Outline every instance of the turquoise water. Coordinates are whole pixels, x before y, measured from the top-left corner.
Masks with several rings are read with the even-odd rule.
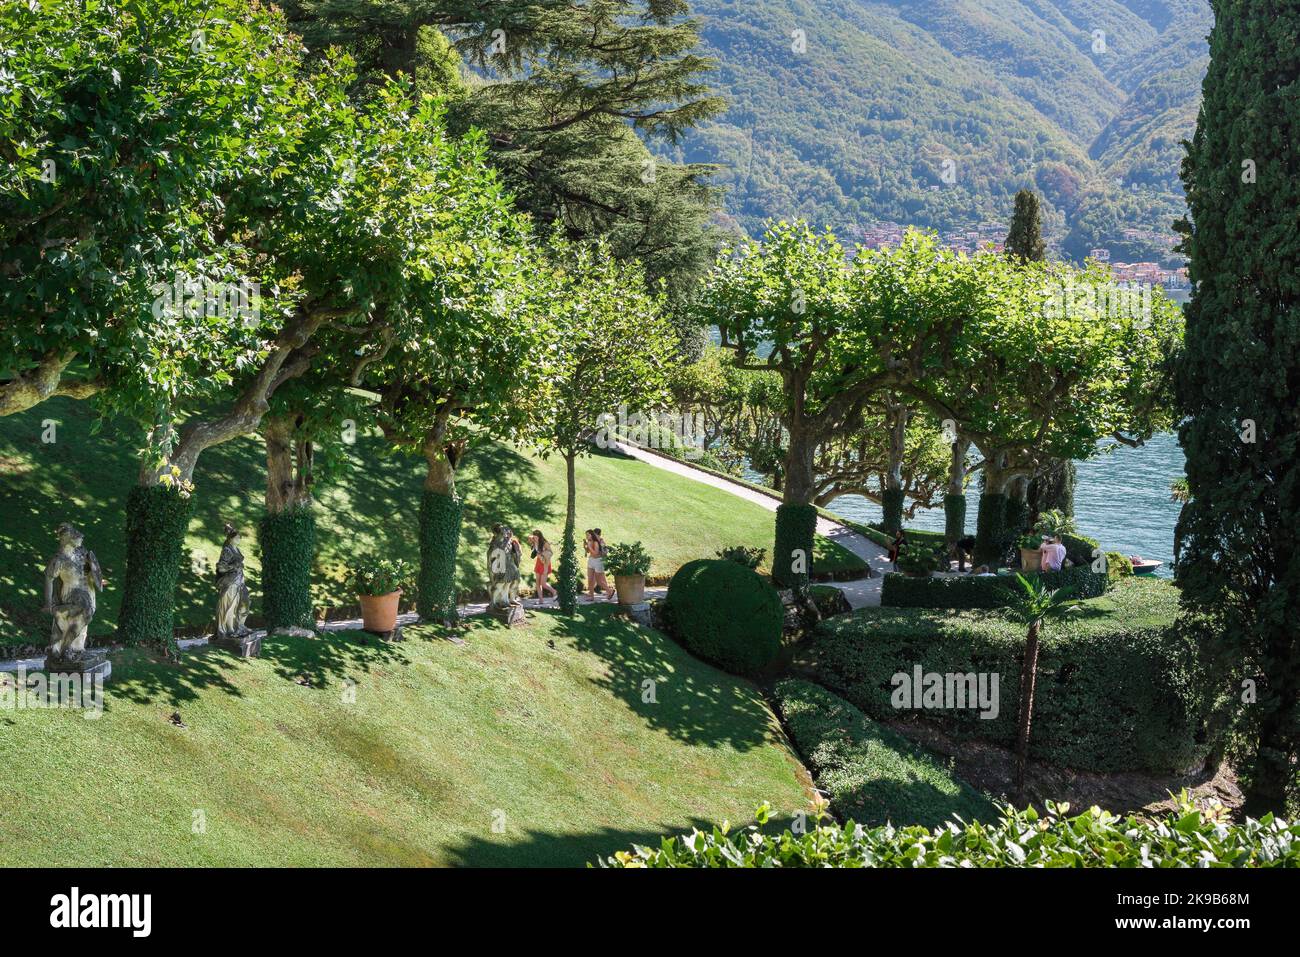
[[[1173,537],[1180,506],[1170,501],[1169,484],[1183,475],[1184,456],[1173,434],[1162,434],[1138,449],[1123,447],[1076,464],[1078,479],[1075,492],[1075,518],[1080,533],[1099,540],[1105,549],[1165,562],[1156,574],[1169,578],[1173,557]],[[858,496],[845,496],[830,504],[830,510],[860,522],[880,521],[880,506]],[[908,526],[943,531],[944,523],[943,509],[920,510]],[[968,492],[967,532],[973,533],[978,504],[978,486],[972,485]]]

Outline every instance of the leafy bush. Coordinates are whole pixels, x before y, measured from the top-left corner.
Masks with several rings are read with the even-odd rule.
[[[884,607],[909,608],[991,609],[1006,607],[1011,603],[1013,579],[1009,576],[947,576],[935,578],[916,578],[887,573],[882,584],[881,603]],[[1071,588],[1073,597],[1086,599],[1098,597],[1105,592],[1107,580],[1105,576],[1094,573],[1086,566],[1054,571],[1033,573],[1050,589]]]
[[[1074,518],[1056,509],[1050,509],[1041,513],[1034,527],[1034,531],[1040,535],[1060,536],[1074,532],[1076,528]]]
[[[314,511],[310,503],[281,512],[264,514],[259,525],[258,539],[262,555],[262,614],[268,628],[300,627],[309,628],[315,623],[311,589],[311,574],[315,558],[316,528]]]
[[[1076,566],[1090,567],[1094,559],[1094,552],[1101,547],[1097,540],[1070,532],[1065,532],[1061,537],[1067,553],[1067,559]]]
[[[1109,581],[1115,582],[1122,578],[1128,577],[1134,574],[1133,564],[1127,556],[1117,552],[1106,552],[1107,574]]]
[[[784,620],[784,608],[776,590],[757,573],[732,561],[704,558],[684,565],[671,579],[665,603],[667,620],[676,638],[692,653],[731,672],[749,674],[759,671],[772,662],[780,651]]]
[[[914,544],[910,543],[903,546],[896,561],[901,570],[911,575],[918,576],[925,576],[941,568],[946,566],[946,551],[942,549],[935,549],[923,544]]]
[[[1016,548],[1036,551],[1041,547],[1043,540],[1043,536],[1039,534],[1026,534],[1018,537],[1016,541]]]
[[[356,594],[366,596],[383,596],[399,590],[405,591],[410,588],[415,576],[411,565],[403,560],[366,557],[349,564],[348,569],[348,579]]]
[[[1030,757],[1069,767],[1102,771],[1141,770],[1178,774],[1204,761],[1211,747],[1205,729],[1209,704],[1193,640],[1174,628],[1179,592],[1168,582],[1130,578],[1105,597],[1089,601],[1074,615],[1053,624],[1042,639]],[[1018,685],[1025,638],[1025,626],[1001,611],[942,611],[865,608],[821,623],[809,652],[818,680],[876,719],[895,719],[892,676],[921,667],[924,672],[998,674],[1000,709],[996,718],[983,719],[973,710],[930,710],[925,715],[953,732],[1009,746],[1015,741]]]
[[[645,550],[640,541],[628,544],[617,543],[609,545],[605,559],[605,569],[611,574],[617,576],[645,576],[650,570],[652,559]]]
[[[842,590],[831,585],[812,585],[809,589],[809,593],[820,614],[824,618],[846,613],[852,610]]]
[[[715,553],[718,558],[736,562],[752,570],[756,570],[762,562],[766,553],[766,549],[759,547],[753,547],[741,545],[734,545],[719,550]]]
[[[936,825],[956,814],[972,819],[992,820],[997,814],[992,804],[942,766],[934,757],[895,732],[868,719],[858,709],[820,686],[801,680],[785,680],[776,685],[773,697],[794,743],[813,772],[820,787],[830,794],[830,807],[838,817],[870,825],[886,823]]]
[[[1123,818],[1094,807],[1078,815],[1066,816],[1070,805],[1050,803],[1042,817],[1032,807],[1020,812],[1007,806],[996,824],[950,822],[938,827],[865,827],[852,821],[841,826],[819,817],[817,826],[800,835],[788,830],[766,833],[772,810],[765,805],[756,811],[756,824],[733,832],[726,823],[706,834],[697,830],[686,836],[665,838],[658,849],[636,846],[599,862],[604,866],[623,868],[844,867],[1134,867],[1300,867],[1300,822],[1287,823],[1270,815],[1238,825],[1229,822],[1224,808],[1198,809],[1183,795],[1175,812],[1156,824],[1133,817]]]

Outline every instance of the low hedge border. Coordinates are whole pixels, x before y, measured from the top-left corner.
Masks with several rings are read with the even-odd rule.
[[[987,609],[1001,608],[1010,605],[1014,598],[1014,576],[945,575],[926,577],[913,577],[898,573],[885,574],[882,585],[881,602],[882,607],[908,608]],[[1038,578],[1050,589],[1071,588],[1073,598],[1086,599],[1099,597],[1106,592],[1108,576],[1094,573],[1087,566],[1060,570],[1027,574],[1028,579]]]
[[[776,685],[772,695],[792,740],[814,774],[818,785],[830,795],[831,809],[840,819],[851,819],[862,824],[919,824],[935,826],[956,814],[966,819],[993,820],[997,810],[985,797],[947,770],[931,755],[892,730],[867,719],[859,709],[820,686],[801,680],[785,680]]]
[[[1125,819],[1095,807],[1074,816],[1066,816],[1070,806],[1048,803],[1047,813],[1041,817],[1032,807],[1020,812],[1007,806],[996,824],[950,822],[938,827],[866,827],[853,821],[841,826],[821,819],[805,833],[764,830],[773,817],[771,808],[763,805],[755,813],[757,824],[733,831],[727,826],[664,839],[657,849],[636,845],[599,862],[603,866],[619,868],[870,867],[893,868],[1031,867],[1182,868],[1223,867],[1300,867],[1300,822],[1288,822],[1269,816],[1239,824],[1230,823],[1223,808],[1198,809],[1183,795],[1176,812],[1154,823],[1131,816]]]
[[[1211,749],[1206,729],[1209,700],[1193,640],[1176,629],[1178,591],[1168,582],[1129,578],[1107,595],[1044,628],[1030,747],[1031,758],[1066,767],[1107,772],[1142,771],[1166,774],[1186,772],[1204,762]],[[998,675],[1000,705],[996,718],[982,719],[976,709],[926,710],[924,715],[952,732],[1010,747],[1016,736],[1019,679],[1025,639],[1025,625],[999,610],[959,611],[881,608],[863,609],[821,623],[804,655],[814,677],[874,718],[887,721],[901,716],[892,703],[894,674],[911,674],[918,665],[924,673],[947,675]]]

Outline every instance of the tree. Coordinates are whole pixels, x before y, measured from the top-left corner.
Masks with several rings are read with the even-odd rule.
[[[1017,578],[1016,602],[1008,609],[1028,626],[1022,667],[1016,749],[1017,761],[1016,787],[1018,796],[1023,797],[1029,738],[1034,702],[1041,629],[1045,619],[1062,616],[1080,604],[1078,600],[1068,598],[1071,589],[1048,590],[1039,577],[1031,582],[1018,573]]]
[[[78,0],[51,0],[39,4],[7,3],[0,9],[0,49],[4,49],[4,71],[0,75],[0,304],[0,416],[18,413],[55,394],[85,399],[103,391],[120,371],[145,362],[156,388],[168,390],[183,370],[176,363],[150,362],[164,340],[191,335],[190,348],[204,349],[204,320],[184,328],[185,316],[161,329],[151,314],[155,286],[171,286],[178,273],[197,274],[199,259],[209,275],[237,274],[238,243],[212,244],[207,216],[214,182],[228,181],[284,158],[268,133],[304,107],[300,88],[286,81],[296,59],[290,40],[274,15],[240,0],[106,0],[88,5]]]
[[[562,612],[572,614],[576,603],[574,591],[579,572],[576,551],[576,458],[591,451],[593,440],[604,448],[619,440],[617,427],[620,405],[641,414],[663,407],[669,402],[667,371],[676,346],[675,330],[663,311],[663,301],[646,293],[638,266],[616,262],[605,248],[572,244],[555,235],[547,248],[551,263],[545,276],[537,277],[534,288],[550,304],[557,324],[553,353],[553,364],[539,418],[542,427],[536,437],[543,452],[556,451],[565,460],[566,482],[565,522],[556,586]]]
[[[1300,457],[1300,284],[1300,244],[1294,232],[1300,167],[1300,106],[1294,98],[1300,13],[1293,5],[1214,0],[1215,22],[1197,127],[1182,167],[1190,219],[1180,224],[1194,292],[1186,311],[1186,346],[1176,379],[1180,442],[1187,455],[1187,496],[1178,524],[1179,555],[1176,570],[1187,625],[1204,624],[1204,647],[1215,675],[1231,676],[1232,696],[1239,702],[1243,680],[1256,681],[1258,701],[1235,707],[1232,719],[1242,742],[1238,771],[1245,784],[1246,814],[1283,813],[1300,791],[1296,768],[1300,749]]]
[[[1041,262],[1045,259],[1046,247],[1041,235],[1041,220],[1038,196],[1032,190],[1019,190],[1016,195],[1012,222],[1004,246],[1005,254],[1022,262]]]
[[[683,296],[717,251],[710,220],[717,196],[706,180],[712,167],[672,163],[651,153],[639,134],[675,144],[686,130],[720,113],[723,105],[702,80],[713,64],[695,53],[699,26],[680,0],[289,0],[290,19],[316,50],[340,44],[357,56],[364,84],[384,75],[446,69],[420,45],[433,28],[448,31],[462,55],[488,79],[471,85],[453,109],[456,131],[477,127],[489,133],[494,157],[521,205],[543,229],[560,223],[571,239],[604,240],[617,258],[639,260],[650,283],[665,279],[671,297]]]

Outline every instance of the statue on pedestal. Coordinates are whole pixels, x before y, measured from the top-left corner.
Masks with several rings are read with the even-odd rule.
[[[509,526],[500,524],[493,526],[493,535],[488,548],[489,582],[489,610],[509,624],[514,624],[523,621],[522,604],[519,593],[521,575],[519,569],[522,549]]]
[[[90,660],[85,651],[88,627],[96,611],[96,592],[104,587],[102,572],[95,554],[83,547],[84,533],[65,522],[58,527],[59,551],[50,559],[45,572],[45,610],[52,615],[51,639],[47,652],[47,667],[68,667],[76,670],[81,663]]]
[[[244,575],[244,558],[239,547],[240,532],[228,522],[225,527],[226,538],[216,566],[218,596],[216,622],[216,633],[218,638],[237,638],[246,635],[249,630],[245,624],[249,609],[249,594]]]

